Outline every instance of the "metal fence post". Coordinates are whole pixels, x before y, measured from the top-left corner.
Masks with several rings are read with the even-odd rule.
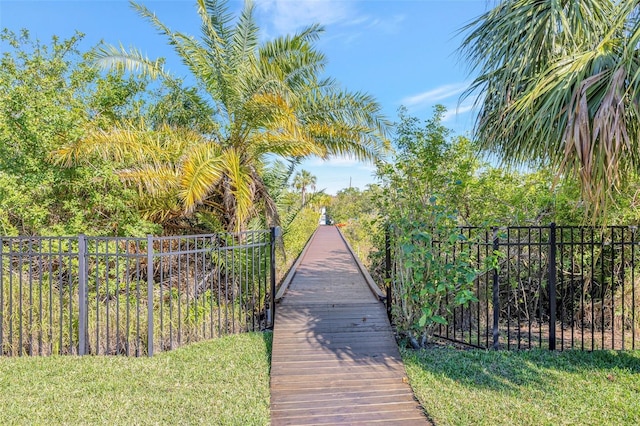
[[[153,243],[154,239],[150,234],[147,237],[147,312],[148,316],[147,321],[148,321],[147,330],[147,356],[152,358],[154,350],[154,314],[153,310],[154,308],[153,304],[154,300],[153,295],[153,266],[154,256]]]
[[[386,304],[387,314],[390,321],[392,320],[392,303],[391,280],[391,240],[390,229],[389,225],[385,225],[385,275],[386,297]]]
[[[270,298],[269,303],[270,317],[270,327],[273,328],[275,324],[275,312],[276,308],[275,305],[276,283],[276,239],[280,234],[280,227],[271,227],[270,238]]]
[[[87,351],[88,323],[88,299],[87,290],[88,272],[86,260],[87,260],[87,251],[86,236],[81,233],[78,237],[78,279],[79,293],[78,300],[79,313],[78,324],[78,356],[86,355]]]
[[[549,248],[548,282],[549,300],[549,350],[556,350],[556,318],[557,314],[556,310],[556,285],[557,281],[556,248],[556,223],[550,223]]]
[[[493,286],[492,290],[493,296],[493,350],[499,350],[499,315],[500,311],[499,300],[499,268],[496,264],[493,273]],[[493,251],[492,255],[495,256],[499,248],[498,228],[494,228],[493,233]]]

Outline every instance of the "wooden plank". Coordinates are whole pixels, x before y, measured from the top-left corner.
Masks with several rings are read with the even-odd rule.
[[[340,383],[340,387],[333,387],[318,383],[316,384],[308,384],[304,388],[298,383],[282,383],[278,384],[278,393],[272,394],[272,398],[277,401],[281,396],[285,397],[292,394],[312,396],[327,393],[350,390],[356,392],[372,389],[379,389],[386,388],[390,390],[397,390],[400,388],[410,389],[408,386],[400,381],[385,379],[373,382],[371,381],[364,381],[360,382],[354,381],[350,383],[344,382]]]
[[[346,321],[321,321],[308,324],[291,324],[281,325],[274,330],[282,333],[301,334],[309,335],[322,333],[357,332],[356,333],[377,331],[386,334],[392,332],[391,326],[387,323],[371,321],[350,320]]]
[[[386,310],[370,290],[352,255],[333,227],[321,227],[317,231],[276,310],[272,355],[271,378],[271,409],[273,425],[304,424],[429,424],[409,385],[394,337],[386,316]]]
[[[395,357],[388,356],[353,358],[354,359],[335,357],[329,357],[322,353],[317,355],[312,354],[308,354],[304,357],[301,357],[296,354],[289,354],[289,356],[281,356],[278,363],[288,365],[295,366],[299,368],[305,368],[308,364],[310,368],[320,368],[324,366],[355,366],[362,365],[366,366],[371,365],[401,365]]]
[[[300,328],[325,324],[350,324],[355,323],[355,325],[377,324],[388,325],[388,321],[386,321],[382,318],[375,318],[364,311],[362,312],[356,312],[355,315],[337,317],[337,315],[330,313],[314,316],[308,314],[306,315],[308,319],[304,321],[300,319],[281,319],[277,326],[280,329],[288,327],[302,327]]]
[[[319,413],[296,416],[282,416],[283,413],[275,412],[272,418],[272,424],[283,425],[328,424],[335,424],[339,425],[350,424],[357,422],[368,424],[375,422],[387,422],[394,425],[420,424],[423,425],[428,424],[426,418],[419,411],[419,407],[386,407],[386,410],[380,410],[360,412]]]
[[[279,374],[285,374],[292,377],[315,376],[320,375],[327,376],[334,375],[338,373],[343,375],[346,374],[356,373],[366,375],[370,375],[376,377],[375,373],[381,373],[376,376],[378,377],[387,372],[394,372],[399,374],[390,377],[398,377],[402,380],[404,372],[404,366],[400,363],[384,365],[385,364],[375,365],[347,365],[336,363],[332,365],[324,362],[321,366],[314,368],[311,362],[303,365],[290,363],[280,363],[272,368],[272,373]]]
[[[381,341],[377,342],[370,338],[366,338],[350,339],[349,336],[327,336],[326,338],[312,337],[307,338],[303,337],[298,338],[288,337],[284,337],[292,340],[290,342],[279,345],[278,349],[287,349],[293,351],[306,348],[311,349],[324,349],[322,348],[332,349],[339,353],[342,348],[343,352],[349,351],[356,352],[358,348],[364,348],[369,354],[380,353],[394,353],[390,348],[388,352],[379,349],[381,345],[392,342]],[[372,348],[374,352],[367,350]]]
[[[271,404],[271,408],[280,408],[288,406],[290,404],[295,404],[298,406],[303,406],[306,404],[313,404],[331,401],[342,401],[346,398],[355,399],[387,398],[404,397],[408,396],[413,398],[413,393],[405,387],[399,387],[395,389],[384,388],[374,389],[353,388],[349,391],[345,390],[325,392],[319,392],[299,394],[297,393],[282,394],[277,398],[272,399]]]
[[[356,414],[361,413],[370,414],[374,412],[383,413],[387,412],[410,411],[419,408],[419,404],[414,400],[409,401],[397,402],[375,402],[371,404],[348,404],[348,413]],[[339,415],[345,412],[344,404],[336,405],[323,405],[321,404],[315,407],[295,409],[288,409],[284,410],[272,409],[272,417],[279,418],[311,417],[322,415]]]

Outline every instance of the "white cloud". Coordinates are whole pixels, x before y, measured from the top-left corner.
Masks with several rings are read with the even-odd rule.
[[[339,0],[256,0],[257,9],[263,28],[271,36],[293,33],[309,25],[318,23],[325,26],[338,25],[350,33],[333,36],[340,39],[342,43],[348,43],[362,35],[362,30],[373,30],[388,33],[395,33],[401,30],[401,23],[405,20],[405,15],[395,15],[386,17],[382,19],[370,16],[358,7],[359,2]],[[327,40],[325,35],[322,40]]]
[[[474,104],[467,104],[463,105],[460,105],[457,107],[448,108],[442,119],[445,122],[451,119],[470,111],[474,108]]]
[[[460,94],[468,87],[468,83],[462,82],[461,83],[447,84],[425,92],[415,95],[403,98],[400,102],[407,107],[416,107],[429,105],[441,100],[447,99]]]
[[[405,19],[405,15],[394,15],[381,19],[377,18],[369,20],[367,27],[379,31],[389,34],[394,34],[401,30],[401,24]]]
[[[279,34],[287,34],[292,33],[304,27],[315,23],[319,23],[323,25],[329,25],[348,20],[357,15],[351,3],[338,0],[257,0],[256,4],[265,21]]]

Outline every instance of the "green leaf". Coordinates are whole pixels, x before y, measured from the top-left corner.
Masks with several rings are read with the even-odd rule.
[[[421,328],[422,328],[426,325],[427,319],[427,315],[423,314],[420,318],[418,322],[418,326]]]
[[[476,278],[476,273],[472,271],[468,271],[465,275],[465,281],[468,283],[472,283]]]
[[[439,324],[445,325],[449,324],[448,323],[444,317],[437,315],[431,317],[431,321],[432,321]]]

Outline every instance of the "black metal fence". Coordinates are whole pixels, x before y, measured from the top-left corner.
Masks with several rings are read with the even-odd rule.
[[[457,254],[466,251],[480,272],[474,283],[477,301],[445,313],[447,324],[438,327],[437,336],[476,347],[500,349],[524,349],[539,347],[551,349],[614,350],[636,349],[640,342],[640,236],[637,228],[619,226],[603,228],[551,226],[493,228],[459,228],[464,238],[456,245]],[[393,276],[394,248],[392,243],[387,250],[387,263],[390,267],[389,274]],[[486,268],[488,258],[497,260],[497,268]]]
[[[139,356],[172,349],[187,343],[233,333],[263,329],[271,326],[274,305],[272,299],[275,290],[274,245],[276,230],[189,236],[135,238],[113,237],[0,237],[0,356],[66,354],[118,354]]]

